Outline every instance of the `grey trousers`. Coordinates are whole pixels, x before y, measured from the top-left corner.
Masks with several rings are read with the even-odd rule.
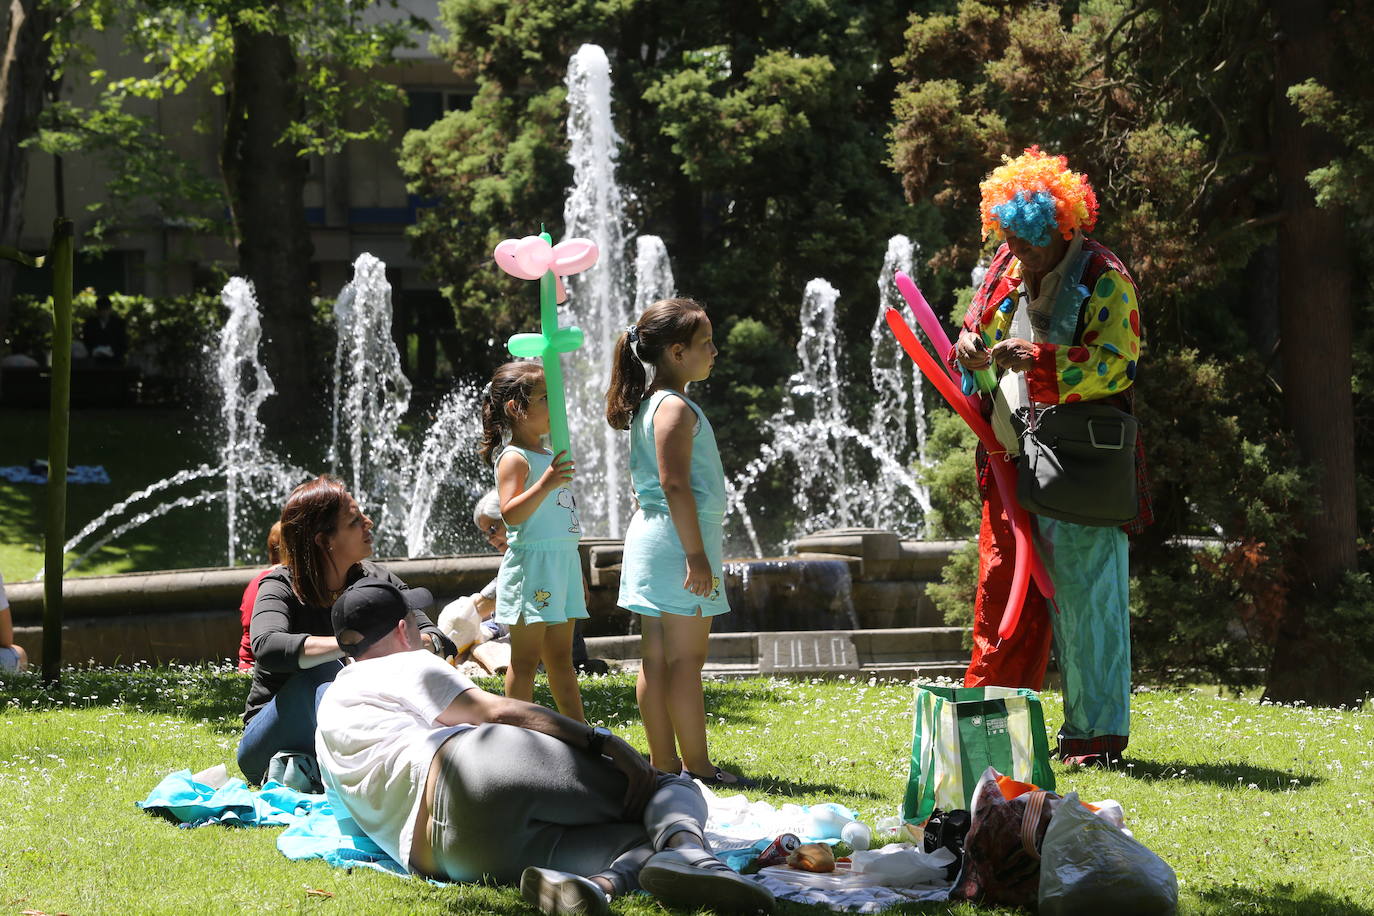
[[[525,867],[536,866],[608,880],[618,894],[638,889],[638,874],[645,861],[674,834],[684,830],[702,837],[708,808],[695,783],[676,775],[662,775],[640,821],[625,821],[620,817],[628,780],[613,764],[549,736],[515,726],[490,724],[456,734],[441,747],[434,765],[442,767],[435,786],[430,839],[440,878],[467,882],[487,877],[502,883],[516,883]]]

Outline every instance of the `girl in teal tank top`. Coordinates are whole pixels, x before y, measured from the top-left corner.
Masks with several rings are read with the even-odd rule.
[[[588,617],[578,549],[581,528],[570,484],[575,468],[564,452],[553,456],[539,441],[549,430],[547,390],[541,366],[534,361],[516,361],[498,367],[482,400],[483,439],[480,451],[484,460],[494,462],[500,510],[508,531],[508,543],[498,577],[495,619],[510,628],[511,660],[504,679],[506,696],[532,702],[536,669],[542,660],[559,713],[585,722],[572,655],[575,620]],[[508,432],[511,444],[501,447]]]
[[[641,662],[637,694],[654,767],[718,785],[752,786],[752,782],[716,767],[707,748],[701,670],[705,663],[713,618],[730,610],[725,594],[722,556],[723,522],[726,505],[724,475],[712,428],[702,409],[683,393],[689,384],[709,377],[717,353],[710,321],[701,305],[687,298],[656,301],[618,340],[607,398],[607,419],[612,427],[631,431],[630,475],[639,506],[626,533],[618,604],[641,616]]]

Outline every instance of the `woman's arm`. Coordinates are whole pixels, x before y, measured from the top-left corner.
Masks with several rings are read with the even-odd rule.
[[[697,417],[691,406],[680,397],[668,397],[661,401],[653,418],[654,435],[660,481],[674,526],[686,555],[687,565],[684,588],[695,595],[706,596],[713,588],[713,575],[705,553],[695,498],[691,485],[691,456]]]
[[[260,583],[250,624],[250,639],[257,664],[272,673],[290,673],[342,657],[337,641],[333,636],[316,636],[293,630],[297,623],[293,618],[294,612],[302,607],[288,583],[279,578],[267,576]]]
[[[336,638],[332,636],[307,636],[303,642],[297,658],[298,664],[301,669],[307,669],[315,667],[326,662],[342,658],[344,654],[340,648]]]

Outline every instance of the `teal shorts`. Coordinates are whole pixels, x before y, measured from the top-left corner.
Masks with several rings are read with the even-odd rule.
[[[715,616],[731,611],[725,592],[723,562],[723,529],[721,523],[703,520],[700,524],[705,551],[713,573],[713,590],[706,596],[695,595],[683,587],[686,571],[686,555],[669,513],[640,511],[635,514],[626,533],[618,605],[642,616],[657,617],[664,613],[685,616]]]
[[[589,616],[586,606],[580,559],[575,540],[568,545],[544,549],[523,548],[513,545],[506,550],[498,576],[495,621],[509,626],[534,623],[560,624],[572,619],[584,619]]]

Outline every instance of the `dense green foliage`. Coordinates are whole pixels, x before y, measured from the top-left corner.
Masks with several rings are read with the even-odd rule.
[[[290,862],[275,849],[280,830],[211,827],[188,831],[144,814],[134,806],[170,771],[232,764],[247,678],[236,672],[203,668],[162,668],[131,671],[68,670],[59,689],[44,691],[35,675],[0,674],[0,765],[5,775],[7,804],[0,833],[0,898],[14,909],[53,913],[235,913],[263,908],[305,913],[532,913],[513,889],[477,884],[438,887],[358,869],[333,869],[320,862]],[[1121,801],[1131,830],[1177,871],[1182,912],[1206,916],[1237,913],[1307,916],[1365,913],[1373,887],[1367,871],[1350,866],[1366,850],[1374,818],[1364,790],[1373,766],[1370,712],[1283,707],[1196,691],[1140,693],[1133,698],[1134,733],[1126,768],[1071,772],[1054,765],[1058,791]],[[709,738],[719,759],[762,779],[762,790],[749,795],[775,805],[833,800],[851,806],[869,823],[898,812],[909,765],[911,686],[904,682],[747,680],[706,684]],[[616,675],[582,680],[588,716],[644,747],[631,677]],[[964,916],[1012,916],[1011,908],[937,905],[901,907],[900,912]],[[651,898],[633,895],[613,904],[614,913],[653,916],[666,911]],[[1059,720],[1059,695],[1044,694],[1046,720],[1052,729]],[[785,903],[781,916],[807,916],[821,909]],[[542,683],[535,695],[549,702]]]
[[[298,54],[299,70],[290,76],[304,104],[281,141],[297,148],[302,156],[335,153],[354,140],[391,140],[391,125],[381,112],[400,98],[400,89],[388,80],[350,80],[352,73],[369,71],[390,61],[396,49],[414,45],[428,24],[414,16],[365,18],[363,6],[345,2],[243,2],[239,0],[99,0],[74,5],[63,17],[52,48],[54,81],[90,82],[95,100],[87,106],[55,97],[44,110],[41,130],[27,144],[59,156],[83,153],[103,163],[113,174],[106,199],[93,204],[94,224],[83,243],[99,242],[147,222],[172,223],[202,232],[243,233],[244,227],[231,227],[224,222],[225,188],[220,176],[204,175],[170,145],[164,127],[139,111],[138,102],[188,94],[210,103],[229,92],[234,28],[244,28],[261,35],[290,35]],[[96,59],[91,38],[100,32],[120,36],[125,54],[143,65]],[[212,135],[224,125],[216,105],[204,104],[196,121],[174,127]],[[379,6],[395,8],[397,4],[384,0]]]
[[[905,52],[895,63],[904,77],[896,98],[891,153],[911,202],[935,201],[951,242],[929,263],[958,277],[982,253],[976,234],[977,183],[1003,156],[1033,144],[1064,154],[1095,183],[1102,209],[1096,237],[1123,257],[1141,287],[1147,344],[1136,389],[1158,520],[1133,546],[1135,663],[1152,680],[1194,676],[1199,670],[1232,683],[1253,683],[1265,665],[1291,589],[1304,515],[1310,508],[1310,477],[1284,424],[1277,347],[1280,308],[1275,277],[1284,266],[1273,233],[1281,215],[1270,131],[1275,92],[1273,22],[1265,5],[1248,1],[1157,3],[1134,0],[993,4],[964,0],[911,19]],[[1305,112],[1341,133],[1350,154],[1310,177],[1328,202],[1350,196],[1368,214],[1368,183],[1354,185],[1370,168],[1368,79],[1352,65],[1340,85],[1295,88]],[[1368,3],[1336,4],[1350,61],[1369,57],[1358,36],[1371,19]],[[975,568],[954,563],[939,596],[947,608],[964,614]],[[1354,286],[1357,327],[1367,328],[1374,297],[1367,269]],[[1367,446],[1371,405],[1359,371],[1355,380],[1357,431]],[[1362,264],[1374,263],[1367,215],[1352,223],[1351,239]],[[1360,487],[1367,494],[1374,466],[1364,459]],[[1361,531],[1370,530],[1369,501],[1362,500]],[[967,450],[956,449],[947,459],[967,468]],[[1368,352],[1368,330],[1361,330],[1356,352]]]
[[[207,377],[206,348],[213,344],[214,329],[223,325],[227,314],[218,296],[207,292],[184,296],[152,297],[116,293],[110,296],[112,311],[125,322],[129,348],[127,362],[142,371],[144,388],[141,397],[142,403],[203,403],[212,392],[212,380]],[[31,356],[44,363],[50,350],[52,333],[51,300],[19,295],[11,307],[10,351]],[[94,314],[97,297],[91,288],[77,292],[73,301],[73,339],[81,340],[83,322]]]

